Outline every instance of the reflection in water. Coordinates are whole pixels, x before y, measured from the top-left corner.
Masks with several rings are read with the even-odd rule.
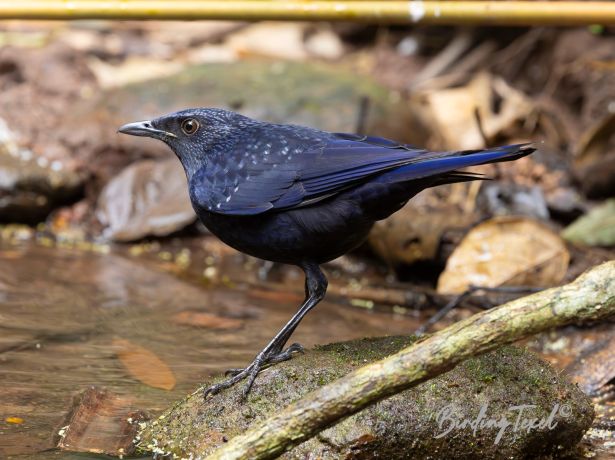
[[[16,455],[20,458],[90,458],[96,455],[43,451],[56,446],[58,429],[64,424],[74,396],[90,386],[97,386],[127,397],[136,408],[155,413],[193,389],[211,374],[247,364],[274,333],[285,323],[297,306],[292,296],[281,295],[277,298],[243,290],[214,287],[205,288],[179,279],[144,262],[116,255],[43,248],[39,246],[3,247],[0,242],[0,411],[0,458]],[[408,333],[416,328],[416,322],[406,318],[358,310],[324,301],[301,325],[293,339],[308,347],[316,344],[367,336]],[[178,382],[172,391],[153,388],[138,381],[129,373],[118,358],[117,339],[127,340],[154,353],[169,366]],[[242,328],[188,326],[185,320],[172,320],[181,312],[202,312],[221,317],[242,319]],[[24,423],[11,424],[4,421],[8,417],[21,417]]]

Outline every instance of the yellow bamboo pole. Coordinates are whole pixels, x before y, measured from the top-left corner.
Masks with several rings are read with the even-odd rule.
[[[240,20],[298,20],[355,21],[389,23],[452,24],[535,25],[564,25],[615,24],[615,2],[575,1],[554,2],[544,1],[336,1],[310,1],[300,0],[278,1],[206,1],[188,0],[166,1],[116,0],[14,0],[0,1],[0,19],[42,19],[61,20],[84,19],[146,19],[169,20],[217,19]]]

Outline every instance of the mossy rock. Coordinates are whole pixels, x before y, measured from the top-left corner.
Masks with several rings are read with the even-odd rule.
[[[227,108],[255,118],[277,123],[292,123],[306,125],[330,131],[354,132],[365,100],[369,100],[365,112],[364,129],[372,133],[409,139],[417,143],[417,132],[409,129],[408,120],[412,115],[407,104],[399,94],[384,87],[368,77],[358,78],[356,73],[347,68],[320,63],[289,62],[261,59],[253,59],[230,63],[214,63],[191,66],[172,76],[128,85],[108,92],[101,101],[103,107],[130,120],[154,117],[170,111],[199,106]]]
[[[281,458],[356,459],[360,458],[415,459],[419,458],[444,459],[554,458],[570,453],[593,422],[594,412],[588,397],[540,358],[524,349],[508,346],[482,356],[468,360],[447,373],[378,403],[328,429],[285,454]],[[255,422],[279,410],[317,387],[324,385],[365,364],[395,352],[411,343],[412,337],[385,337],[340,343],[323,346],[262,372],[246,402],[239,404],[240,385],[204,401],[200,392],[191,395],[146,425],[137,438],[139,450],[168,454],[172,458],[199,458],[208,454],[234,436],[244,432]],[[451,430],[453,420],[458,421],[457,426]],[[523,423],[534,423],[529,430]]]
[[[94,167],[99,162],[114,170],[135,159],[170,155],[168,148],[158,141],[116,135],[117,128],[127,122],[153,118],[174,111],[191,107],[218,107],[233,110],[254,118],[272,122],[300,124],[335,132],[354,132],[358,128],[366,134],[374,134],[412,143],[424,143],[426,134],[401,95],[386,88],[369,78],[359,78],[349,69],[334,65],[253,59],[232,63],[214,63],[191,66],[174,75],[131,84],[109,90],[73,108],[64,124],[52,137],[73,149],[86,164]],[[101,151],[107,152],[104,159],[99,159]],[[97,166],[94,172],[99,174],[102,166]]]

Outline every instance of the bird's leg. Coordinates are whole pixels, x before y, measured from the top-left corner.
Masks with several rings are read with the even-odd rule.
[[[298,344],[293,344],[285,350],[282,349],[305,315],[324,298],[328,284],[327,279],[317,264],[305,263],[301,265],[306,275],[306,298],[296,313],[290,320],[255,358],[252,363],[242,370],[235,369],[228,372],[233,376],[222,382],[211,386],[204,390],[204,396],[217,393],[234,385],[244,379],[248,380],[243,392],[243,398],[247,396],[260,370],[270,365],[289,359],[294,352],[302,351],[304,349]]]

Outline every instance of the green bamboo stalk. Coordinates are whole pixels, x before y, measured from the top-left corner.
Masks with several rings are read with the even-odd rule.
[[[567,285],[550,289],[512,301],[459,322],[382,360],[372,363],[312,392],[270,417],[253,425],[246,433],[235,437],[211,454],[206,460],[257,459],[272,459],[342,419],[380,400],[409,388],[445,372],[469,357],[487,352],[500,346],[548,329],[576,322],[604,319],[615,315],[615,261],[610,261],[591,269]]]
[[[10,0],[0,2],[0,19],[41,19],[62,20],[85,19],[116,19],[129,20],[140,19],[175,20],[207,19],[250,20],[355,21],[387,23],[458,24],[526,25],[544,25],[561,26],[566,25],[615,24],[615,2],[577,1],[552,2],[548,1],[354,1],[310,1],[300,0],[278,1],[206,1],[188,0],[166,1],[116,0]]]

